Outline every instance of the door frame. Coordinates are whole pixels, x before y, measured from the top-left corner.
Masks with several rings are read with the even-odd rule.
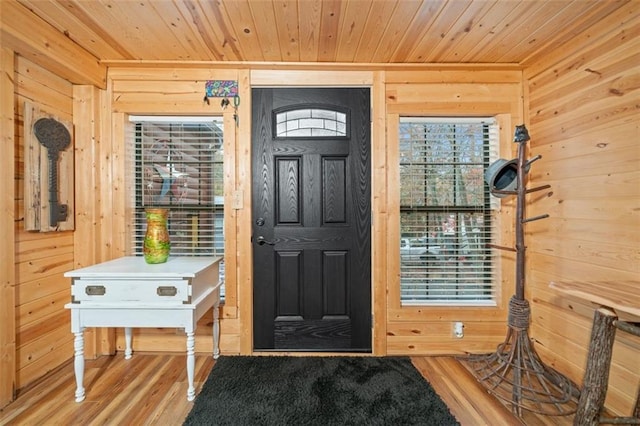
[[[354,87],[369,88],[371,100],[371,226],[371,270],[372,356],[383,356],[387,354],[386,346],[387,312],[386,292],[388,279],[387,275],[386,222],[389,218],[386,209],[386,191],[387,183],[385,125],[386,120],[384,83],[386,71],[344,71],[268,70],[248,71],[240,81],[242,104],[238,111],[241,123],[251,123],[247,126],[239,126],[238,133],[236,165],[238,185],[232,196],[238,215],[237,245],[239,254],[238,263],[238,295],[240,355],[260,354],[253,351],[253,249],[251,241],[252,219],[252,193],[251,154],[252,144],[251,89],[256,88],[289,88],[293,87],[308,88]],[[307,356],[316,354],[326,356],[333,354],[329,352],[303,352]],[[295,351],[290,354],[301,355]],[[268,352],[273,355],[279,352]],[[342,352],[337,354],[346,355]]]

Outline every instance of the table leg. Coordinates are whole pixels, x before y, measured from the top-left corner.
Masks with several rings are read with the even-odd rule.
[[[213,309],[213,358],[218,359],[220,355],[219,342],[220,329],[219,320],[219,302],[215,302]]]
[[[187,400],[192,402],[195,398],[194,374],[195,366],[195,340],[193,331],[187,331],[187,373],[188,383]]]
[[[125,358],[126,360],[131,359],[132,355],[132,328],[128,327],[124,327],[125,339]]]
[[[604,405],[606,395],[616,329],[614,322],[618,316],[610,309],[602,307],[595,310],[594,314],[588,355],[581,393],[574,421],[574,426],[591,426],[598,425],[602,409]]]
[[[76,380],[76,384],[75,401],[80,402],[85,399],[85,390],[83,385],[84,369],[84,344],[83,329],[80,329],[80,331],[74,333],[74,367]]]

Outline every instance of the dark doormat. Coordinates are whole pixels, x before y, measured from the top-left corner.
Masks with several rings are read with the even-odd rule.
[[[185,421],[185,425],[420,425],[460,425],[447,407],[407,357],[341,357],[231,356],[218,359]]]

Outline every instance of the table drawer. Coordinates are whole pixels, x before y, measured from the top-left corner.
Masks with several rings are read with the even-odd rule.
[[[128,280],[74,279],[71,290],[72,302],[85,304],[97,303],[132,302],[162,304],[190,303],[192,294],[191,281],[186,279],[164,280]]]

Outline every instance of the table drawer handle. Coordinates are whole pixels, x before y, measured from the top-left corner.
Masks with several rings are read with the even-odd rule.
[[[106,290],[105,286],[101,285],[90,285],[85,288],[85,291],[87,295],[92,296],[100,296],[105,295],[106,291]]]
[[[177,288],[174,286],[159,286],[157,289],[157,295],[160,296],[175,296],[177,293]]]

